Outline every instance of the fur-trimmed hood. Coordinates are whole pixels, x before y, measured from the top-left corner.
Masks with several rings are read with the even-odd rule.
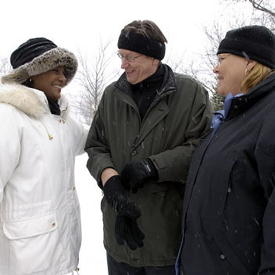
[[[36,57],[30,62],[26,63],[15,69],[6,75],[3,76],[1,80],[3,84],[10,83],[23,83],[27,80],[32,76],[40,74],[48,71],[60,66],[64,66],[65,75],[67,80],[66,84],[71,81],[75,74],[77,69],[77,60],[74,54],[63,48],[56,47]]]
[[[36,119],[40,119],[44,115],[50,112],[47,99],[44,93],[38,90],[26,87],[26,86],[18,84],[8,84],[0,86],[0,103],[10,104],[11,105],[23,112],[27,115]],[[68,111],[68,103],[64,96],[61,96],[59,102],[61,113],[61,117],[66,120]]]

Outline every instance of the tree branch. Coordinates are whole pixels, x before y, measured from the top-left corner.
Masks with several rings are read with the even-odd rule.
[[[255,9],[262,11],[269,14],[274,17],[275,17],[275,12],[274,12],[271,10],[267,8],[262,5],[263,0],[258,1],[254,0],[248,0],[252,5]]]

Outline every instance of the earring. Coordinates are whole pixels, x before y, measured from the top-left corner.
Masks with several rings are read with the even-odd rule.
[[[30,78],[28,78],[23,84],[28,87],[32,88],[33,80]]]

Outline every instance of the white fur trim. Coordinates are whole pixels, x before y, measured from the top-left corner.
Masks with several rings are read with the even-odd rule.
[[[4,103],[9,104],[15,107],[29,116],[39,119],[43,114],[47,113],[46,105],[42,102],[38,95],[31,89],[26,87],[22,85],[18,85],[14,84],[15,85],[4,85],[0,86],[0,103]]]

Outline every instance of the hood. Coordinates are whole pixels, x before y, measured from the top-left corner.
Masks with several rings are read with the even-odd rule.
[[[1,80],[3,84],[14,83],[23,83],[27,80],[32,76],[38,75],[53,69],[59,66],[64,66],[64,70],[66,78],[67,79],[66,84],[67,84],[71,81],[75,74],[77,69],[77,60],[74,54],[62,48],[56,47],[36,57],[30,62],[24,64],[13,70],[7,74],[2,77]]]
[[[43,115],[51,113],[50,112],[47,99],[43,92],[35,89],[29,88],[23,85],[17,84],[6,84],[0,86],[0,103],[10,104],[27,115],[36,119],[40,119]],[[59,102],[61,113],[61,118],[66,118],[68,111],[68,104],[65,98],[62,95]]]
[[[257,102],[270,93],[275,91],[275,74],[274,72],[267,76],[267,77],[254,87],[247,93],[243,95],[236,97],[233,98],[228,112],[227,119],[230,119],[250,108],[252,106]]]

